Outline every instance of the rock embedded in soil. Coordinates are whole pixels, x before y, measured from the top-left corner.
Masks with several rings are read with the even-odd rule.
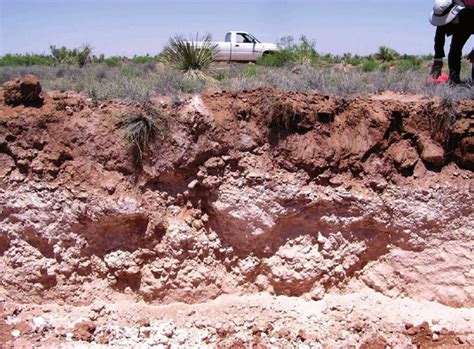
[[[35,75],[27,75],[23,78],[12,81],[8,81],[3,84],[3,92],[4,100],[5,104],[15,106],[19,105],[32,106],[37,106],[42,104],[43,100],[41,94],[42,88],[39,79]]]
[[[440,168],[444,165],[445,157],[445,153],[443,148],[439,145],[434,142],[430,139],[426,137],[422,137],[420,141],[419,140],[421,151],[420,158],[426,163],[436,168]]]
[[[409,140],[403,140],[397,143],[390,147],[388,151],[388,155],[393,161],[396,167],[402,171],[406,171],[414,168],[417,162],[418,162],[419,156],[415,148]]]
[[[92,322],[88,321],[84,321],[75,324],[72,333],[74,339],[78,341],[81,341],[90,342],[93,340],[95,331],[96,331],[96,325]]]

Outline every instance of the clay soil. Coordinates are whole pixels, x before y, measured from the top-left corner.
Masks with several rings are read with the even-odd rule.
[[[155,97],[148,106],[118,101],[99,103],[75,93],[45,92],[41,104],[9,106],[0,98],[0,348],[123,348],[146,347],[169,348],[474,348],[474,218],[473,214],[474,124],[474,101],[447,102],[416,95],[386,94],[346,99],[314,93],[291,93],[265,89],[252,91],[208,91],[177,104],[164,97]],[[123,115],[148,113],[154,109],[160,127],[142,157],[125,137]]]

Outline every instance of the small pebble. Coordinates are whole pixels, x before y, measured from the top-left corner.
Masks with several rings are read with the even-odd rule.
[[[17,329],[16,329],[12,331],[11,334],[12,337],[17,338],[20,336],[21,332]]]

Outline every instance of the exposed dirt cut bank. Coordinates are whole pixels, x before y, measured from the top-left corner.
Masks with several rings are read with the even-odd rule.
[[[153,102],[160,115],[160,132],[140,162],[123,133],[121,115],[140,112],[140,105],[116,102],[99,104],[73,93],[45,93],[41,107],[7,106],[0,99],[0,303],[4,314],[0,331],[6,346],[49,338],[44,347],[68,340],[70,347],[85,341],[125,347],[139,343],[218,346],[279,345],[318,345],[375,348],[386,346],[474,345],[474,223],[473,215],[474,123],[474,100],[462,101],[454,105],[419,96],[389,94],[345,100],[324,95],[259,90],[238,92],[215,91],[192,97],[179,106],[158,98]],[[70,329],[58,321],[70,321]]]

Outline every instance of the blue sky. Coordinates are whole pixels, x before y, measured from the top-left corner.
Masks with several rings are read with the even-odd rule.
[[[0,55],[7,53],[47,53],[49,45],[77,47],[84,43],[92,45],[94,54],[117,55],[158,54],[170,36],[175,34],[212,33],[214,40],[222,40],[227,30],[247,30],[263,41],[274,41],[286,35],[298,37],[303,33],[316,41],[318,52],[340,54],[347,52],[362,54],[374,53],[382,44],[391,47],[402,53],[421,54],[432,52],[434,29],[428,22],[428,16],[433,5],[434,0],[398,0],[394,1],[380,0],[340,0],[336,1],[320,0],[252,0],[248,1],[210,0],[60,0],[0,0]],[[465,48],[467,53],[473,44],[472,38]]]

